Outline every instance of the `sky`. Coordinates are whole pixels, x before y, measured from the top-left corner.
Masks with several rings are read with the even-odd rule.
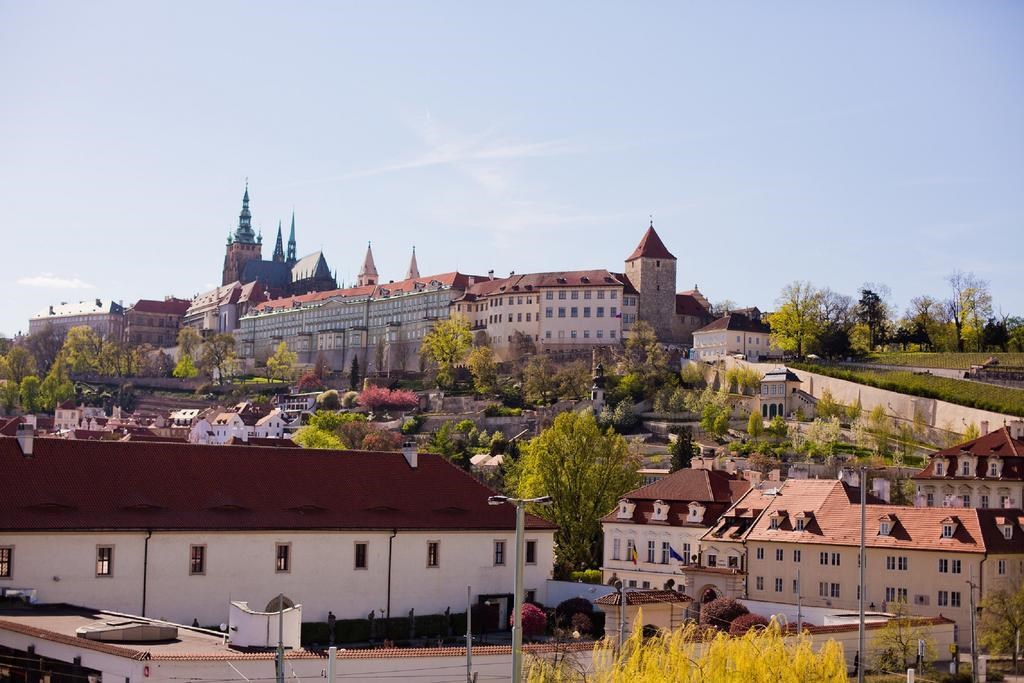
[[[78,2],[0,0],[0,234],[4,236],[0,333],[26,331],[29,316],[63,300],[189,297],[220,284],[226,236],[236,223],[247,178],[253,216],[269,259],[277,226],[295,211],[299,255],[320,249],[346,285],[355,279],[369,240],[383,281],[403,278],[414,245],[422,275],[457,270],[473,274],[604,268],[618,272],[651,220],[678,262],[678,289],[698,287],[711,300],[772,308],[783,285],[798,278],[853,295],[864,282],[886,283],[897,309],[919,294],[946,295],[945,275],[957,268],[989,280],[996,309],[1024,315],[1024,38],[1024,2],[633,2]]]

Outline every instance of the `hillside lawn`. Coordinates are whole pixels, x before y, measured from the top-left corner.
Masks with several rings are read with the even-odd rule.
[[[982,364],[991,358],[998,360],[999,366],[1008,367],[1024,367],[1024,353],[1016,352],[1005,353],[1001,352],[966,353],[946,352],[937,353],[923,352],[875,352],[867,355],[862,361],[869,363],[906,367],[939,368],[968,370],[973,365],[978,365]]]

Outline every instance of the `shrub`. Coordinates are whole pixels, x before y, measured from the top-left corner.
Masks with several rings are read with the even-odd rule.
[[[299,380],[296,387],[299,392],[308,392],[322,390],[324,387],[323,383],[319,377],[311,371],[306,371]]]
[[[329,390],[320,394],[317,398],[317,408],[325,410],[336,410],[344,404],[339,398],[338,392],[335,390]]]
[[[472,420],[466,419],[460,421],[455,424],[455,430],[461,434],[468,435],[471,431],[471,430],[475,429],[475,425]]]
[[[484,415],[487,417],[518,417],[522,415],[522,408],[517,408],[509,407],[499,404],[490,404],[484,408]]]
[[[574,616],[580,614],[590,616],[593,612],[593,605],[589,600],[579,597],[568,599],[560,603],[555,609],[555,625],[561,627],[565,627],[571,624]]]
[[[348,391],[341,395],[341,407],[346,408],[352,408],[356,406],[359,394],[354,391]]]
[[[535,605],[526,602],[521,609],[523,633],[526,636],[542,635],[546,630],[547,626],[547,616],[543,610]],[[513,615],[510,615],[509,621],[510,625],[513,623]]]
[[[575,571],[571,572],[570,576],[570,580],[580,582],[594,584],[602,584],[602,572],[598,569],[587,569],[589,570]]]
[[[422,416],[414,415],[405,418],[400,428],[401,433],[405,435],[409,435],[417,433],[422,425],[423,420]]]
[[[748,609],[733,598],[721,597],[703,605],[700,614],[700,622],[721,631],[728,631],[732,621],[738,617],[749,613]]]
[[[409,410],[417,406],[419,402],[418,396],[413,392],[401,389],[391,390],[385,387],[371,386],[366,387],[358,396],[358,403],[375,412],[388,409],[401,410]]]
[[[743,635],[749,630],[754,627],[767,627],[771,622],[765,617],[760,615],[747,613],[736,617],[729,626],[729,634],[734,636]]]
[[[580,612],[573,615],[571,621],[572,629],[582,634],[591,634],[593,631],[593,625],[590,617],[586,614]]]

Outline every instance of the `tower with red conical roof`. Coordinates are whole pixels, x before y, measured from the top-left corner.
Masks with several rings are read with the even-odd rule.
[[[667,248],[655,230],[652,221],[633,253],[625,261],[625,274],[639,294],[637,319],[648,322],[654,329],[659,340],[672,340],[675,309],[676,268],[677,259]]]

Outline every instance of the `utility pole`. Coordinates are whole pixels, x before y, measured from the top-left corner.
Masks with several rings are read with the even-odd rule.
[[[859,479],[860,495],[860,546],[859,569],[859,616],[857,666],[858,683],[865,683],[865,604],[866,526],[866,475],[867,471],[865,467],[861,467]]]
[[[472,633],[471,610],[471,586],[467,585],[467,591],[466,634],[466,667],[467,683],[472,683]]]
[[[802,632],[802,602],[801,598],[802,590],[800,570],[798,568],[796,580],[797,584],[797,631]]]
[[[618,642],[619,652],[621,652],[623,647],[625,630],[625,607],[624,582],[621,580],[617,580],[615,586],[619,595],[619,612],[618,635]]]
[[[284,683],[284,657],[283,634],[283,613],[284,609],[283,604],[284,593],[279,593],[278,600],[279,609],[278,610],[278,622],[279,632],[277,654],[277,683]]]
[[[968,583],[970,592],[971,641],[972,679],[973,683],[978,683],[979,679],[977,641],[976,615],[975,594],[975,584],[973,580],[973,566],[971,564]]]

